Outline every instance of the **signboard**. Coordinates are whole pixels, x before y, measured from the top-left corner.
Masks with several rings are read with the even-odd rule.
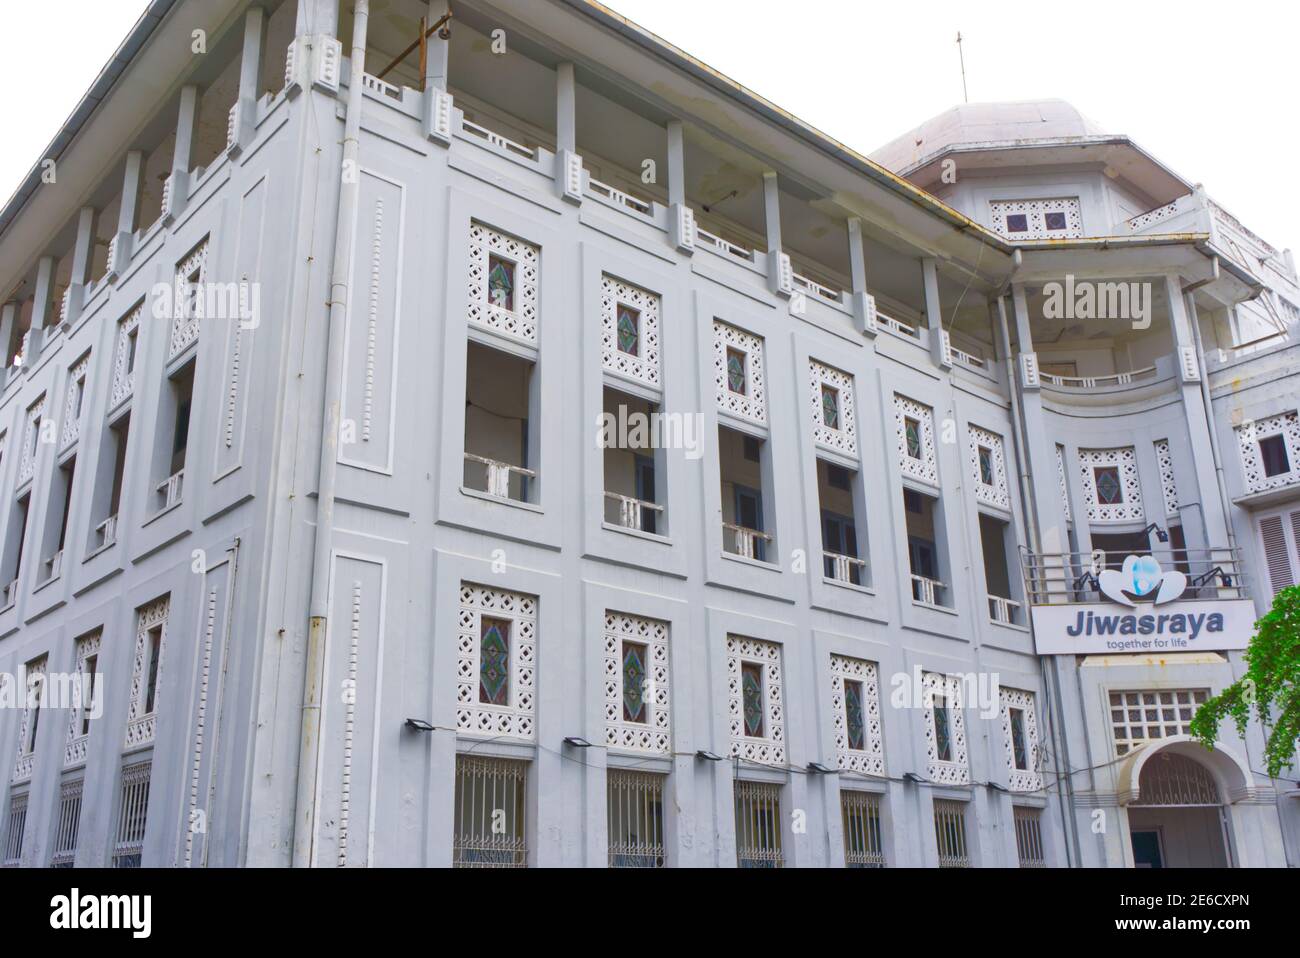
[[[1097,575],[1099,588],[1107,602],[1096,604],[1035,605],[1031,611],[1036,650],[1040,654],[1162,654],[1184,652],[1242,650],[1248,646],[1256,622],[1255,604],[1249,600],[1180,601],[1186,589],[1186,576],[1176,571],[1164,572],[1151,556],[1128,556],[1121,570],[1106,570]]]

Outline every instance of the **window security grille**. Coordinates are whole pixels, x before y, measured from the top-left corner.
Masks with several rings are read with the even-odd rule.
[[[1013,811],[1019,865],[1023,868],[1041,868],[1046,866],[1041,828],[1041,809],[1016,806]]]
[[[146,761],[123,767],[117,834],[113,858],[113,868],[141,868],[146,825],[151,773],[151,761]]]
[[[8,825],[6,833],[3,860],[0,864],[4,867],[17,867],[20,863],[27,813],[28,797],[25,792],[11,797]]]
[[[744,868],[780,868],[784,866],[781,832],[781,789],[779,785],[752,782],[735,782],[736,842],[738,866]]]
[[[526,866],[527,849],[525,825],[525,805],[527,766],[524,762],[490,758],[459,756],[456,766],[453,853],[453,867],[470,868],[521,868]]]
[[[610,868],[659,868],[665,866],[665,849],[663,819],[663,791],[664,777],[661,775],[610,769],[607,778],[608,857]]]
[[[883,868],[887,864],[883,849],[880,809],[881,801],[878,795],[855,791],[841,792],[841,803],[844,837],[846,866],[850,868]]]
[[[83,779],[70,782],[66,782],[61,786],[54,849],[51,860],[51,868],[70,868],[74,865],[78,840],[80,814],[82,805]]]
[[[971,866],[968,850],[965,825],[965,803],[947,800],[934,800],[934,814],[939,864],[939,868],[967,868]]]

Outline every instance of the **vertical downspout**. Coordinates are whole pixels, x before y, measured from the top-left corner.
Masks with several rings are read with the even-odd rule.
[[[1018,391],[1017,371],[1010,345],[1009,330],[1003,296],[999,295],[996,303],[1001,343],[1005,353],[1005,366],[1014,427],[1012,437],[1017,453],[1017,468],[1026,524],[1031,546],[1037,552],[1041,547],[1036,500],[1028,472],[1028,454]],[[1064,789],[1056,789],[1063,824],[1068,828],[1068,839],[1066,843],[1067,866],[1078,867],[1082,865],[1076,822],[1073,812],[1074,801],[1072,776],[1056,660],[1052,659],[1052,674],[1049,679],[1046,660],[1040,656],[1040,671],[1045,688],[1051,688],[1054,717],[1052,724],[1052,736],[1057,746],[1057,753],[1064,764]],[[1031,598],[1026,594],[1026,606]],[[1067,804],[1066,791],[1070,796]]]
[[[332,549],[344,344],[349,280],[353,256],[355,218],[359,191],[359,133],[363,95],[369,0],[356,0],[342,159],[339,171],[339,192],[328,318],[328,339],[318,482],[317,526],[314,543],[310,601],[310,615],[302,712],[292,862],[294,867],[311,867],[314,855],[314,828],[328,608],[329,573]]]

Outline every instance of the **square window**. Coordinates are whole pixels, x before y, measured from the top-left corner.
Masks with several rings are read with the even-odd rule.
[[[1119,468],[1114,466],[1096,467],[1094,473],[1096,491],[1099,503],[1106,505],[1115,505],[1123,503],[1123,491],[1119,473]]]
[[[516,264],[499,256],[489,255],[488,297],[490,305],[513,312],[515,307],[515,274]]]
[[[732,348],[728,348],[726,353],[727,363],[727,384],[730,391],[739,395],[746,395],[747,390],[746,357],[745,352]]]
[[[744,734],[749,737],[762,738],[765,730],[764,713],[763,666],[757,663],[743,662],[741,669]]]
[[[509,695],[510,651],[509,647],[510,623],[504,620],[488,618],[484,615],[481,619],[480,626],[479,702],[496,706],[509,706]]]
[[[639,311],[619,302],[617,309],[617,343],[619,351],[631,356],[638,356],[640,345],[640,315]]]
[[[648,684],[647,671],[648,648],[645,644],[624,641],[622,649],[623,661],[623,721],[643,724],[647,723],[647,707],[645,699],[645,692]]]
[[[821,391],[822,395],[822,416],[824,425],[831,429],[839,430],[839,395],[838,390],[823,383]]]
[[[1260,456],[1265,476],[1270,478],[1291,472],[1291,468],[1284,438],[1281,434],[1260,439],[1258,443]]]
[[[987,486],[994,486],[994,471],[992,459],[992,453],[989,448],[980,446],[978,450],[980,479],[982,483]]]
[[[1028,231],[1028,219],[1026,214],[1009,214],[1006,218],[1006,228],[1008,232],[1024,232]]]
[[[1044,225],[1046,230],[1051,231],[1064,231],[1067,227],[1067,221],[1065,212],[1056,211],[1044,213]]]

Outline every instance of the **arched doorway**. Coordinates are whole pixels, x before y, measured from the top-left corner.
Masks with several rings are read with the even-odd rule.
[[[1165,868],[1178,867],[1230,867],[1227,813],[1218,782],[1207,766],[1182,750],[1161,749],[1146,757],[1138,771],[1138,796],[1127,804],[1128,820],[1135,867]]]

